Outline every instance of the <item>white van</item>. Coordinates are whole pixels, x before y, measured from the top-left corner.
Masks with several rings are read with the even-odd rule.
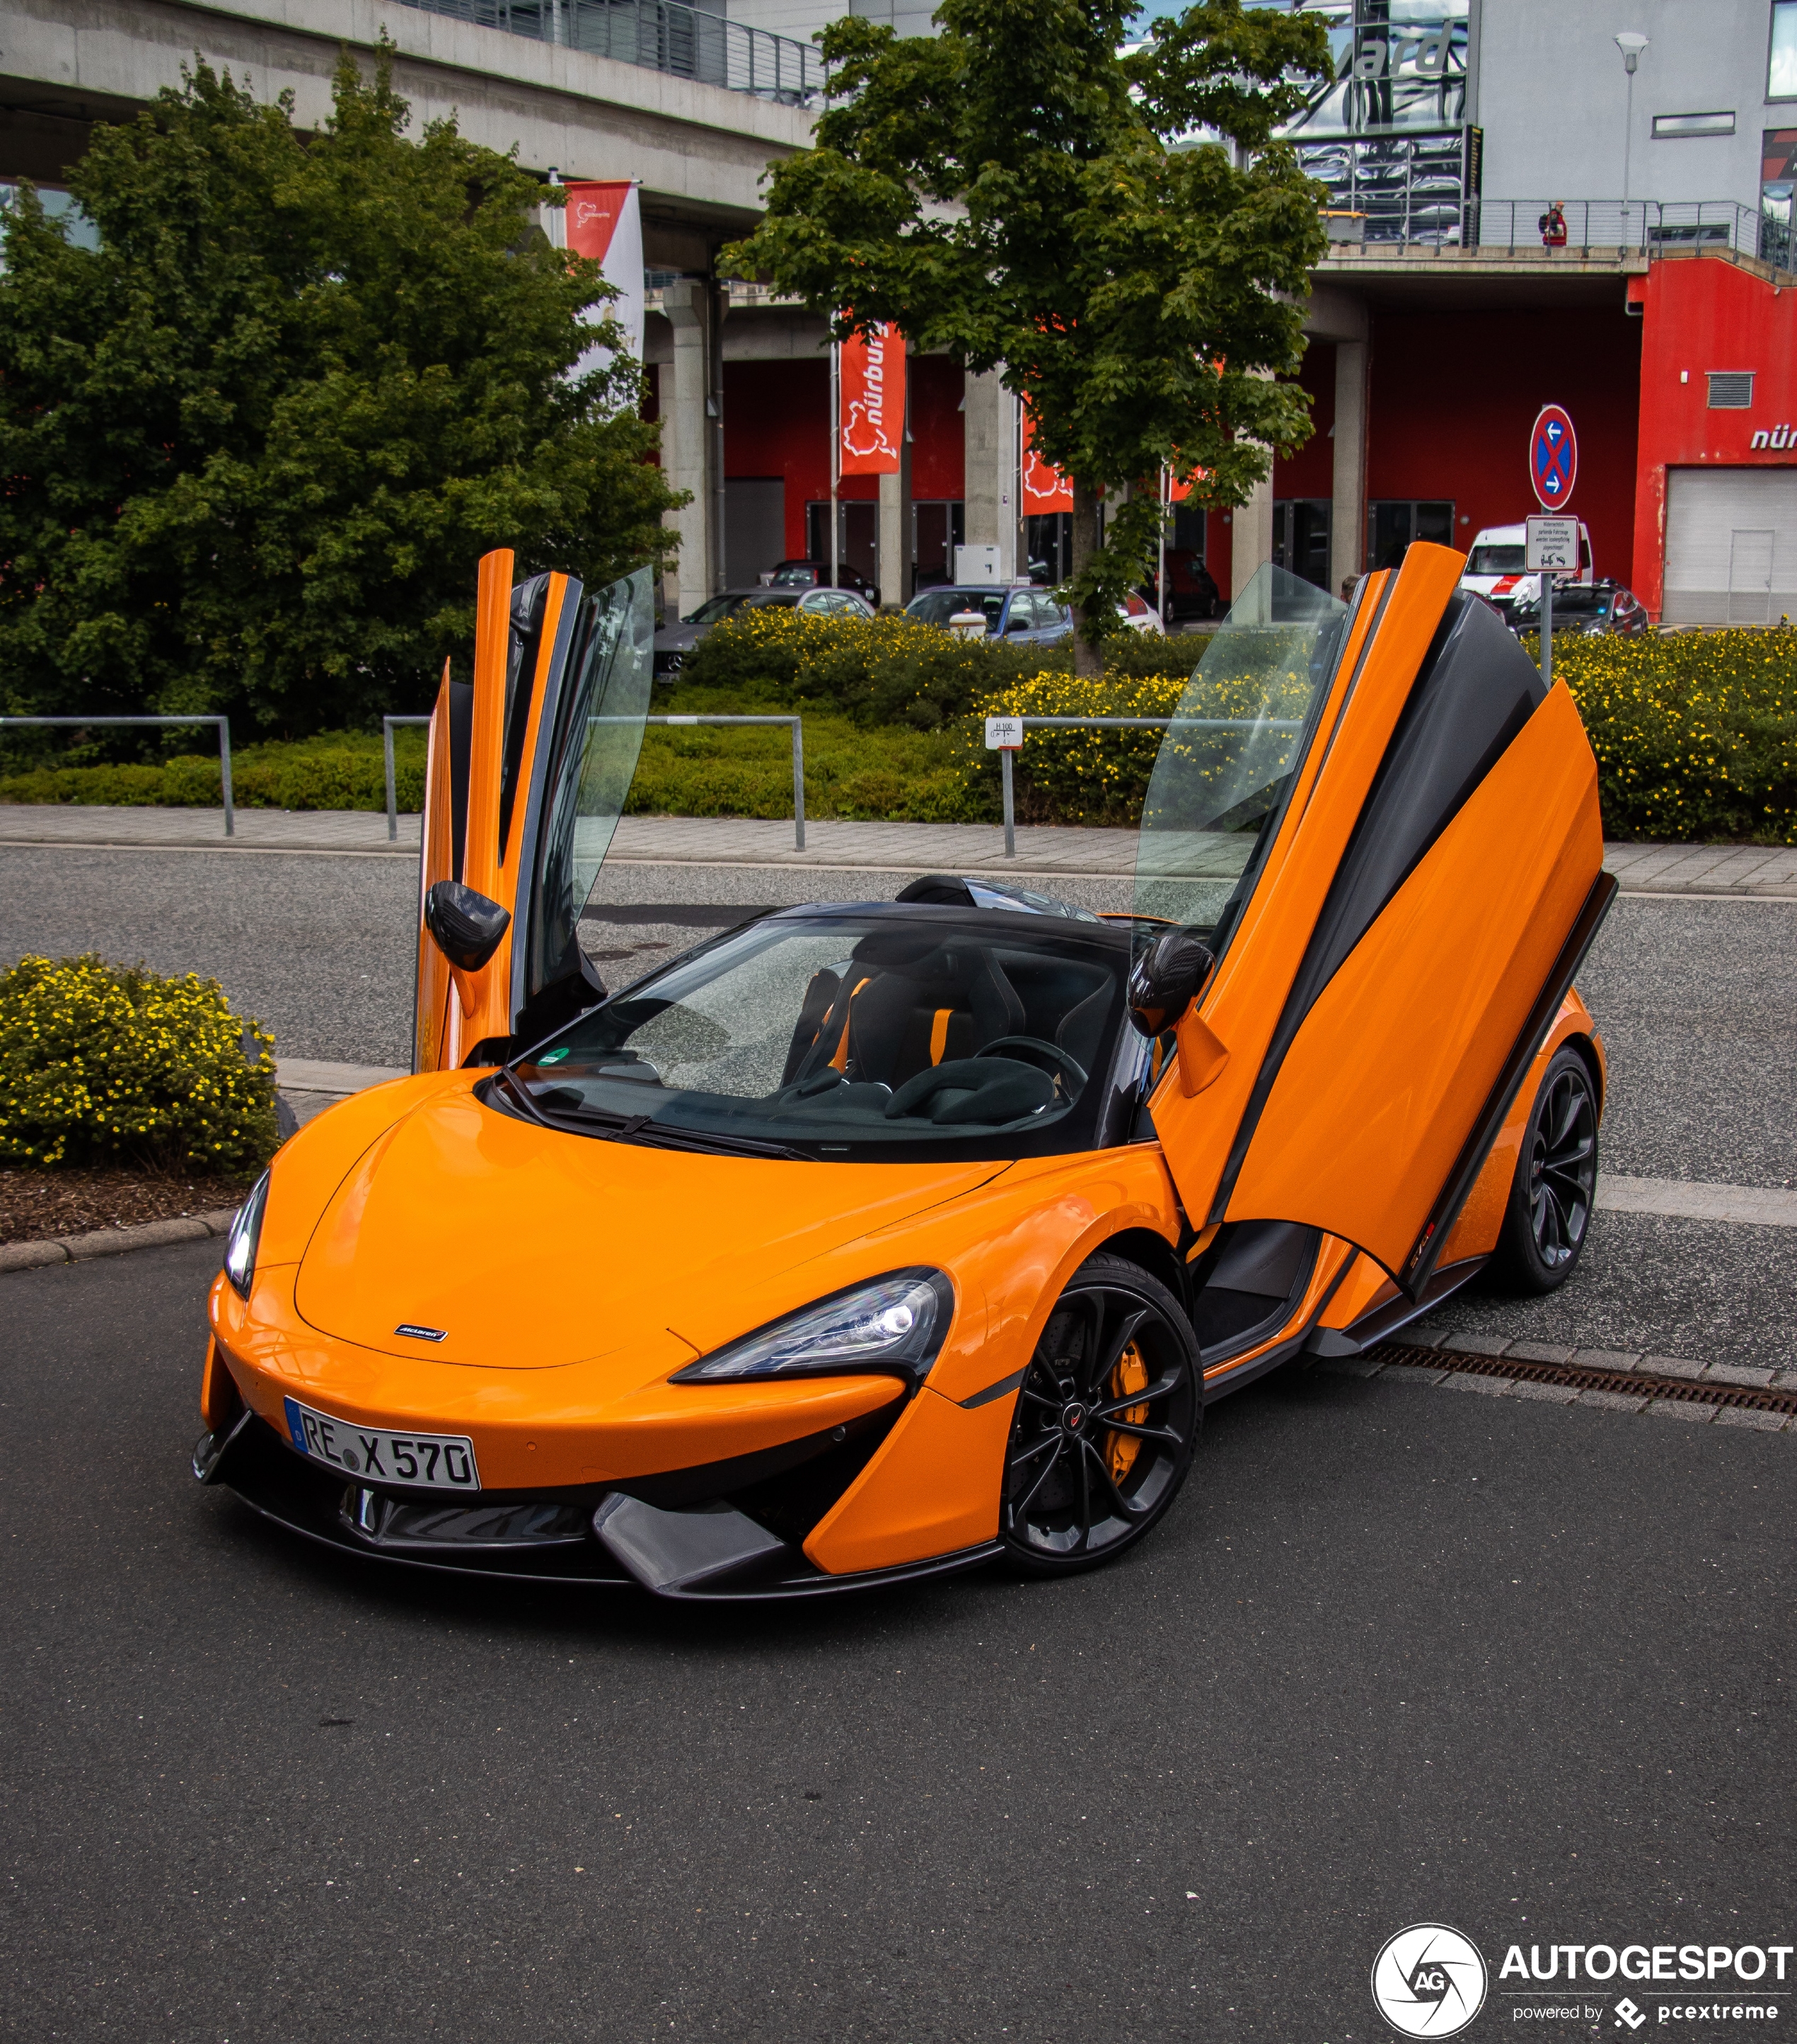
[[[1482,529],[1474,539],[1459,587],[1477,593],[1504,611],[1521,594],[1538,600],[1540,575],[1525,572],[1526,527],[1520,523]],[[1556,577],[1557,582],[1575,581],[1588,584],[1594,579],[1588,529],[1580,521],[1580,570],[1576,575],[1565,573]]]

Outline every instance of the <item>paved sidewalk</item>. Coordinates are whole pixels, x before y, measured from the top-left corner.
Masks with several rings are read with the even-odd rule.
[[[999,826],[818,821],[808,824],[806,851],[794,850],[789,821],[654,816],[621,820],[609,863],[873,870],[890,872],[957,871],[1037,877],[1128,877],[1134,869],[1137,834],[1130,830],[1022,826],[1016,831],[1017,857],[1007,860]],[[221,810],[0,805],[0,845],[55,845],[417,858],[420,818],[402,815],[397,844],[388,842],[385,815],[371,813],[238,810],[235,838],[223,836]],[[1797,900],[1797,848],[1610,843],[1605,861],[1626,893]]]

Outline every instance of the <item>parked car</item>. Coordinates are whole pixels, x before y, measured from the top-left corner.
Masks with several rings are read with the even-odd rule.
[[[1122,621],[1123,628],[1147,636],[1165,636],[1165,628],[1151,603],[1138,592],[1131,590],[1126,597]]]
[[[870,617],[876,614],[871,604],[854,591],[807,586],[762,587],[724,592],[706,600],[686,617],[655,632],[654,641],[654,676],[657,681],[670,682],[679,672],[693,647],[713,626],[747,608],[795,608],[808,614]]]
[[[1523,593],[1538,592],[1539,574],[1526,571],[1526,526],[1519,523],[1480,530],[1474,538],[1460,587],[1484,596],[1503,614]],[[1580,568],[1576,576],[1566,578],[1589,584],[1593,579],[1591,545],[1588,528],[1580,521]]]
[[[905,616],[925,624],[946,629],[954,615],[977,612],[985,615],[986,635],[1012,644],[1057,644],[1069,636],[1072,631],[1071,610],[1057,602],[1050,593],[1026,584],[1011,585],[957,586],[929,590],[914,597],[905,609]]]
[[[777,588],[831,587],[830,565],[827,561],[810,559],[787,559],[777,563],[764,586]],[[877,606],[879,594],[874,584],[845,562],[839,562],[835,587],[854,590]]]
[[[510,555],[484,562],[470,687],[444,681],[428,738],[412,1074],[339,1103],[286,1141],[238,1212],[210,1295],[194,1475],[324,1549],[398,1568],[737,1603],[866,1589],[988,1565],[1060,1578],[1123,1554],[1164,1518],[1188,1480],[1204,1408],[1296,1358],[1363,1354],[1482,1273],[1543,1294],[1576,1269],[1595,1199],[1604,1054],[1572,978],[1618,888],[1604,870],[1596,763],[1565,685],[1552,689],[1484,605],[1455,590],[1460,555],[1421,544],[1342,603],[1268,564],[1211,640],[1152,770],[1131,913],[1115,918],[979,876],[922,875],[891,899],[763,909],[610,994],[578,936],[629,790],[650,692],[648,573],[590,594],[559,573],[513,585]],[[214,1597],[271,1596],[275,1550],[213,1515]],[[1262,1533],[1252,1494],[1228,1502],[1245,1541]]]
[[[1647,611],[1633,592],[1612,578],[1602,578],[1586,584],[1555,577],[1552,622],[1556,634],[1641,636],[1651,628]],[[1507,621],[1516,633],[1538,632],[1540,627],[1540,600],[1538,589],[1533,589],[1511,601]],[[1538,585],[1538,575],[1530,580]]]

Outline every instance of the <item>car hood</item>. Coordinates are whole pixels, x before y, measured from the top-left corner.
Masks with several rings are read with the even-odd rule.
[[[682,651],[690,649],[710,627],[683,622],[678,624],[666,626],[654,635],[652,644],[655,651]]]
[[[810,1294],[796,1270],[831,1251],[977,1187],[1005,1168],[1003,1163],[843,1165],[715,1156],[563,1133],[512,1119],[463,1091],[431,1099],[371,1145],[326,1204],[300,1262],[294,1301],[302,1319],[321,1331],[378,1351],[469,1367],[554,1368],[649,1345],[665,1348],[670,1327],[696,1348],[708,1348],[805,1303]],[[441,1340],[398,1334],[402,1326],[442,1331]],[[897,1243],[880,1267],[905,1262]]]

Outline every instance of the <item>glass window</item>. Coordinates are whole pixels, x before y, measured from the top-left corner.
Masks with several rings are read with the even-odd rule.
[[[1526,547],[1521,544],[1484,544],[1474,546],[1469,556],[1467,573],[1475,576],[1499,576],[1520,574],[1526,571]]]
[[[999,589],[964,588],[932,590],[912,599],[905,614],[923,623],[946,627],[953,616],[968,611],[984,612],[989,632],[996,631],[1004,606],[1006,592]]]
[[[1772,8],[1767,94],[1768,99],[1797,98],[1797,0],[1776,0]]]
[[[738,599],[738,608],[776,607],[791,608],[797,606],[801,600],[800,592],[794,590],[782,590],[770,588],[746,594]]]
[[[745,600],[740,593],[713,597],[699,605],[682,621],[693,624],[713,624],[733,614]]]
[[[1195,927],[1220,956],[1249,897],[1334,670],[1348,609],[1325,591],[1269,563],[1260,568],[1211,641],[1162,741],[1145,804],[1138,855],[1135,903],[1138,914]]]
[[[1127,928],[1011,909],[874,905],[784,911],[716,939],[587,1013],[513,1068],[534,1109],[559,1125],[604,1136],[625,1124],[638,1139],[727,1151],[773,1145],[824,1160],[1060,1154],[1092,1141],[1121,1016],[1131,943]],[[497,1086],[491,1104],[507,1107],[506,1088]]]

